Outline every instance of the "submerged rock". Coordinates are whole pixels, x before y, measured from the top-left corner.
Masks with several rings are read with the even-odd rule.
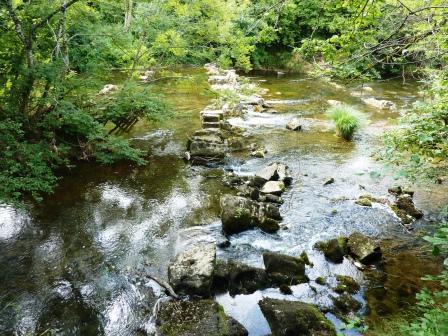
[[[169,281],[174,290],[179,294],[184,295],[195,295],[207,297],[211,294],[211,288],[216,256],[216,247],[214,243],[202,243],[188,250],[182,252],[178,254],[168,268]]]
[[[397,108],[396,104],[390,101],[386,100],[382,100],[374,98],[365,98],[361,100],[366,104],[379,109],[383,109],[396,110]]]
[[[372,238],[364,235],[358,232],[355,232],[349,236],[347,244],[348,249],[350,254],[357,260],[364,264],[368,264],[377,261],[381,258],[381,250],[379,242]]]
[[[259,305],[270,326],[273,336],[336,336],[336,332],[334,327],[317,308],[316,306],[310,304],[297,301],[288,301],[266,298],[259,302]]]
[[[222,197],[220,201],[221,207],[221,217],[224,233],[231,234],[237,233],[257,227],[267,232],[276,232],[279,228],[278,220],[282,219],[278,208],[269,203],[261,203],[243,197],[227,195]]]
[[[327,241],[323,241],[317,242],[314,246],[314,248],[323,252],[326,259],[334,263],[342,263],[345,254],[347,254],[347,239],[343,237],[332,239]]]
[[[170,301],[162,303],[159,311],[157,315],[156,323],[158,335],[166,336],[247,336],[248,332],[239,322],[226,315],[223,309],[219,304],[212,300],[200,300],[198,301]]]
[[[308,282],[309,280],[305,273],[305,261],[300,258],[297,258],[290,256],[276,253],[268,252],[263,254],[263,259],[266,271],[269,276],[273,282],[278,285],[295,285],[301,283]]]

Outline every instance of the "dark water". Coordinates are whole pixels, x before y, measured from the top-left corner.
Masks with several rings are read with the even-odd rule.
[[[197,241],[218,241],[222,239],[219,217],[219,196],[230,191],[221,184],[223,170],[187,166],[182,159],[187,136],[200,126],[199,111],[207,105],[213,96],[208,90],[205,73],[199,69],[184,69],[185,79],[159,84],[157,90],[166,95],[176,111],[174,119],[155,125],[141,122],[127,135],[140,145],[150,149],[148,164],[143,167],[120,165],[106,168],[83,164],[72,170],[61,182],[55,193],[44,202],[25,211],[2,205],[0,212],[0,334],[35,335],[137,335],[143,330],[150,330],[150,317],[153,304],[161,293],[161,289],[144,275],[149,273],[164,278],[170,258],[176,253]],[[360,87],[340,89],[323,80],[307,79],[297,75],[284,77],[261,75],[251,79],[270,91],[265,96],[282,113],[276,114],[253,113],[243,118],[231,119],[232,123],[246,128],[251,140],[264,144],[268,151],[267,158],[261,159],[229,160],[228,165],[242,174],[250,174],[273,160],[283,161],[290,166],[295,178],[292,188],[285,194],[285,203],[281,209],[286,229],[272,236],[256,230],[232,236],[230,248],[218,251],[219,257],[237,259],[255,265],[262,265],[261,253],[268,250],[296,255],[305,249],[315,266],[307,271],[312,280],[319,276],[329,276],[329,283],[334,282],[334,274],[349,274],[366,286],[358,299],[364,303],[364,310],[374,324],[385,315],[395,313],[403,303],[412,304],[413,293],[421,287],[419,276],[437,269],[431,259],[419,258],[414,246],[418,238],[405,232],[388,208],[377,204],[370,208],[357,207],[353,202],[360,194],[370,193],[377,196],[386,196],[388,187],[401,181],[395,180],[396,171],[375,161],[371,154],[378,147],[378,138],[417,97],[417,83],[385,82],[368,83],[375,90],[364,94],[397,102],[398,112],[379,112],[368,107],[350,93]],[[412,264],[415,270],[402,278],[409,286],[404,290],[396,290],[404,285],[393,276],[379,281],[387,291],[378,291],[372,282],[347,261],[340,265],[328,264],[320,254],[313,251],[312,245],[319,240],[347,234],[357,230],[377,237],[392,237],[396,245],[409,247],[394,250],[387,274],[400,275]],[[369,121],[351,144],[336,138],[324,115],[328,99],[335,99],[356,105],[368,116]],[[275,288],[246,296],[220,295],[217,299],[229,313],[245,325],[252,335],[266,335],[269,329],[257,306],[257,301],[264,296],[283,297]],[[413,186],[417,205],[425,211],[427,221],[415,224],[420,228],[436,217],[438,209],[447,202],[447,186],[434,189],[433,185]],[[294,287],[289,299],[298,299],[328,307],[330,290],[312,282]],[[299,133],[285,130],[285,124],[295,115],[310,117],[313,123],[309,130]],[[324,188],[323,183],[329,177],[335,177],[335,183]]]

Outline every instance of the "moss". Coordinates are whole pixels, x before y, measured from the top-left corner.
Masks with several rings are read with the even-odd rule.
[[[369,207],[373,206],[372,205],[372,201],[370,199],[366,198],[359,198],[359,199],[355,201],[355,204],[362,206]]]

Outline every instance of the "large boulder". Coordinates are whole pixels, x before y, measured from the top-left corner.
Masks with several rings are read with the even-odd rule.
[[[267,232],[274,232],[278,230],[279,226],[277,221],[282,219],[278,208],[271,204],[257,202],[243,197],[237,196],[226,195],[221,198],[220,202],[222,211],[221,216],[224,233],[231,234],[237,233],[257,227]]]
[[[342,237],[337,238],[326,241],[322,241],[318,242],[313,246],[318,250],[323,252],[326,259],[334,263],[342,263],[345,254],[347,249],[346,242],[347,244],[346,238]]]
[[[347,246],[350,254],[357,260],[364,264],[368,264],[377,261],[381,258],[381,250],[379,242],[372,238],[364,235],[358,232],[355,232],[350,235],[348,239]]]
[[[291,256],[270,252],[266,252],[268,253],[263,253],[263,259],[266,271],[273,283],[280,285],[294,285],[310,281],[305,274],[305,261],[301,258],[296,258]]]
[[[170,301],[162,303],[156,319],[157,335],[163,336],[247,336],[248,332],[239,322],[226,315],[223,309],[219,304],[212,300],[200,300],[198,301]]]
[[[297,301],[288,301],[266,298],[259,302],[259,306],[268,322],[273,336],[336,336],[336,332],[334,327],[317,308],[316,306],[310,304]]]
[[[225,157],[228,150],[227,146],[221,137],[220,137],[218,132],[204,130],[200,133],[194,136],[188,141],[187,148],[189,152],[192,159],[199,158],[213,160],[219,160]]]
[[[169,281],[174,290],[179,294],[184,295],[194,295],[206,297],[210,296],[216,257],[216,247],[214,243],[202,243],[178,254],[168,268]]]
[[[218,292],[229,291],[230,295],[245,294],[250,294],[260,289],[264,289],[270,287],[270,281],[264,269],[259,268],[247,265],[243,263],[234,261],[229,261],[217,260],[214,276],[214,290]]]

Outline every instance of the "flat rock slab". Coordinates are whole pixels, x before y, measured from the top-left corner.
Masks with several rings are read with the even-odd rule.
[[[279,196],[283,193],[285,189],[285,184],[282,182],[284,181],[269,181],[265,183],[262,188],[261,191],[262,194],[271,194]]]
[[[200,300],[198,301],[171,301],[162,303],[161,307],[157,315],[156,323],[158,335],[163,336],[247,336],[248,332],[239,322],[226,315],[223,309],[219,304],[212,300]]]
[[[210,296],[210,292],[213,279],[213,274],[216,257],[216,247],[214,243],[203,243],[178,254],[168,268],[169,281],[177,294],[184,295],[197,295],[206,297]]]
[[[258,303],[262,311],[270,326],[273,336],[336,336],[336,332],[334,327],[317,308],[316,306],[307,303],[296,301],[289,301],[267,298]]]
[[[277,167],[278,167],[277,163],[274,163],[263,169],[255,173],[254,180],[255,183],[260,185],[261,186],[268,181],[273,180],[277,180],[278,178]]]

